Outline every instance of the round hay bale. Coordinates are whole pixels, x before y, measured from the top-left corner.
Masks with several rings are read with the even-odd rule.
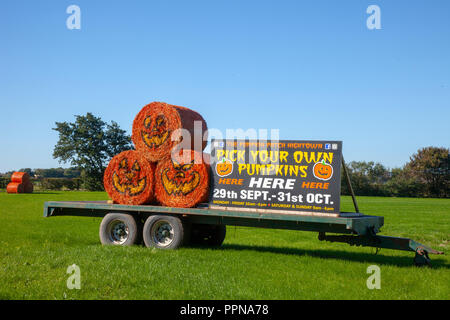
[[[146,204],[152,201],[154,196],[154,174],[155,164],[148,162],[138,151],[130,150],[121,153],[112,158],[105,171],[104,176],[104,186],[107,193],[115,203],[134,205]]]
[[[177,129],[184,129],[188,131],[191,137],[190,141],[183,141],[182,148],[191,149],[201,152],[206,146],[207,142],[203,140],[206,131],[207,131],[207,124],[200,114],[190,109],[161,102],[152,102],[141,109],[134,119],[132,133],[132,140],[137,150],[141,152],[150,162],[156,162],[162,159],[170,156],[170,153],[174,146],[180,143],[182,139],[180,133]],[[202,126],[194,127],[195,121],[199,122]],[[196,139],[199,146],[193,145]],[[202,150],[195,150],[200,148]]]
[[[33,193],[34,189],[33,183],[30,181],[24,185],[24,191],[22,192],[27,193]]]
[[[7,190],[6,188],[7,193],[23,193],[24,189],[23,184],[15,182],[12,182],[7,185]]]
[[[11,177],[11,182],[19,183],[21,184],[25,184],[29,182],[30,181],[30,177],[28,173],[24,172],[14,172]]]
[[[184,150],[186,151],[175,154],[170,157],[158,162],[155,173],[155,195],[158,202],[165,206],[176,207],[193,207],[202,202],[207,201],[209,194],[209,165],[205,160],[207,156],[203,153],[190,150]]]

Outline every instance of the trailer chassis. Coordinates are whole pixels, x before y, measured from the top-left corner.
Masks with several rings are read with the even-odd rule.
[[[418,266],[431,266],[429,254],[444,254],[411,239],[377,235],[384,223],[384,217],[364,215],[360,213],[343,213],[338,217],[332,217],[316,215],[281,214],[215,209],[210,209],[205,205],[194,208],[180,208],[146,205],[128,205],[112,204],[107,201],[77,201],[73,202],[55,201],[49,201],[44,204],[44,217],[61,216],[67,215],[74,216],[82,216],[103,217],[110,213],[131,215],[143,221],[154,215],[178,217],[183,224],[226,225],[296,230],[318,232],[319,241],[339,242],[346,243],[352,246],[361,246],[415,252],[414,263]]]

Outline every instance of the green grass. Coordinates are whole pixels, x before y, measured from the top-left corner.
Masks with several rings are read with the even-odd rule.
[[[443,256],[432,256],[434,269],[413,267],[413,253],[385,249],[374,256],[374,249],[350,246],[346,244],[318,242],[317,233],[238,227],[228,227],[224,245],[221,249],[199,248],[184,248],[173,251],[154,250],[139,246],[129,247],[105,247],[100,244],[98,237],[99,218],[67,217],[43,218],[43,202],[50,200],[99,200],[108,198],[105,193],[71,192],[55,192],[24,195],[11,195],[0,193],[1,236],[0,241],[0,299],[450,299],[450,258],[448,254],[450,243],[450,199],[421,199],[358,197],[362,213],[385,216],[385,224],[381,234],[408,237],[448,253]],[[375,264],[381,268],[381,290],[370,290],[366,288],[367,267]],[[81,290],[69,290],[66,285],[68,265],[77,264],[81,269]],[[343,197],[342,210],[352,210],[350,197]]]

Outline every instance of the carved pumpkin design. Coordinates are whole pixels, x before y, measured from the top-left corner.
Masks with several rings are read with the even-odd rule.
[[[206,201],[209,194],[209,165],[205,163],[202,153],[189,150],[185,150],[187,155],[192,155],[185,157],[178,154],[158,162],[155,175],[155,194],[158,201],[165,206],[180,207],[192,207],[201,202]]]
[[[169,195],[186,195],[193,191],[199,185],[200,179],[199,173],[192,169],[194,160],[190,163],[182,165],[175,160],[172,163],[172,169],[168,168],[165,168],[162,173],[162,177],[161,177],[164,188]]]
[[[135,196],[141,193],[145,189],[146,185],[147,178],[145,176],[140,179],[140,173],[141,169],[136,159],[130,169],[127,158],[123,158],[121,162],[119,163],[118,170],[113,172],[113,185],[116,190],[122,194],[126,194],[131,196]]]
[[[145,204],[149,203],[153,200],[154,190],[154,171],[155,165],[148,162],[138,151],[130,150],[121,153],[112,158],[105,171],[103,182],[105,189],[112,200],[116,203],[134,205]]]
[[[162,145],[167,139],[170,135],[170,131],[168,129],[168,125],[166,117],[162,114],[160,114],[155,117],[155,119],[150,115],[145,118],[143,122],[143,128],[141,131],[141,135],[144,142],[149,148],[156,148]]]
[[[333,174],[333,167],[329,164],[322,160],[322,162],[319,162],[314,165],[313,170],[314,177],[315,177],[320,180],[326,181],[330,179],[332,179],[331,178]]]
[[[162,102],[152,102],[141,109],[134,119],[131,137],[137,151],[141,153],[149,162],[157,162],[169,157],[175,146],[183,145],[183,149],[189,149],[198,148],[197,145],[201,145],[202,150],[206,147],[207,141],[207,126],[202,116],[193,110],[184,107],[172,105]],[[200,144],[194,143],[200,139]],[[186,134],[189,133],[190,137]]]
[[[222,159],[222,160],[216,163],[216,172],[220,177],[224,177],[229,175],[232,173],[233,169],[233,164],[229,159],[223,158]]]

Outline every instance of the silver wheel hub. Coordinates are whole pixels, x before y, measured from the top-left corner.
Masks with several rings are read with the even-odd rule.
[[[153,242],[157,245],[161,247],[163,247],[167,246],[171,244],[174,238],[174,232],[172,226],[166,221],[159,221],[155,223],[151,229],[151,235]]]
[[[121,245],[127,241],[129,234],[129,229],[126,225],[126,224],[119,220],[114,220],[109,224],[108,229],[108,234],[110,239],[112,243]]]

